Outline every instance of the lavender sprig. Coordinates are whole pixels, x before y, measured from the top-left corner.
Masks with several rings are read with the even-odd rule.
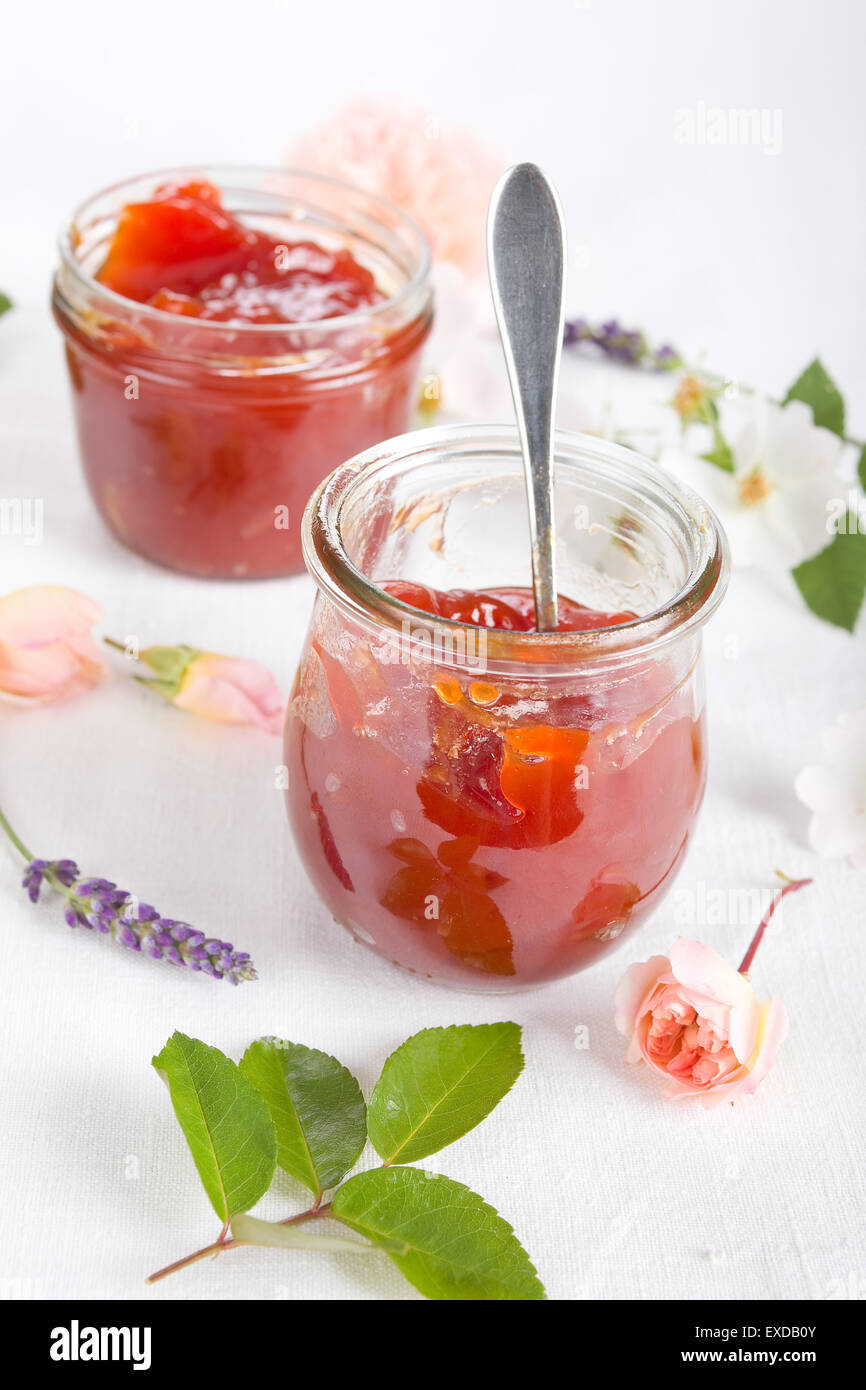
[[[22,883],[32,903],[37,903],[44,884],[66,897],[65,920],[70,927],[84,927],[112,937],[118,944],[151,957],[237,984],[258,978],[248,953],[236,951],[231,944],[205,935],[187,923],[161,917],[155,908],[139,900],[107,879],[81,877],[77,864],[70,859],[50,860],[35,858],[19,839],[0,810],[0,826],[27,862]]]
[[[669,343],[652,349],[642,331],[625,329],[615,318],[594,326],[582,317],[565,321],[563,342],[566,349],[586,345],[597,348],[611,360],[630,366],[639,366],[658,371],[671,371],[682,365],[682,357]]]

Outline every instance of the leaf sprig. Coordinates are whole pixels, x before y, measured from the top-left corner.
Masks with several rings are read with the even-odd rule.
[[[357,1079],[336,1059],[323,1052],[271,1036],[250,1044],[239,1064],[209,1045],[176,1031],[152,1063],[164,1080],[202,1183],[223,1228],[215,1241],[150,1276],[151,1283],[203,1259],[243,1245],[384,1253],[425,1297],[435,1300],[540,1300],[546,1296],[532,1263],[509,1224],[475,1192],[448,1177],[406,1165],[439,1151],[477,1126],[510,1090],[524,1066],[519,1025],[503,1023],[425,1029],[411,1037],[387,1059],[367,1107]],[[247,1214],[270,1187],[278,1167],[310,1191],[313,1205],[277,1223]],[[349,1177],[369,1139],[383,1164]],[[318,1227],[324,1218],[340,1224],[352,1237]]]

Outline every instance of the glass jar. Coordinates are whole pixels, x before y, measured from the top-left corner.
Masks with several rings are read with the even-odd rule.
[[[97,508],[116,537],[141,555],[177,570],[205,577],[265,577],[301,571],[300,521],[310,492],[330,470],[359,450],[409,427],[416,398],[421,349],[433,318],[428,246],[419,228],[390,203],[337,181],[298,171],[212,168],[162,171],[117,185],[91,198],[74,215],[60,242],[61,264],[54,283],[53,309],[65,337],[83,469]],[[95,280],[125,205],[150,200],[158,186],[203,178],[220,188],[224,207],[249,225],[283,241],[313,240],[330,250],[346,249],[374,275],[385,301],[340,317],[303,324],[224,323],[184,317],[119,296]]]
[[[727,542],[716,518],[699,498],[637,453],[593,438],[563,433],[557,435],[555,504],[559,592],[599,611],[636,613],[631,621],[583,632],[538,633],[482,629],[424,614],[386,593],[380,584],[399,578],[443,589],[531,585],[530,553],[522,463],[515,430],[477,425],[420,431],[382,444],[336,470],[311,499],[303,522],[304,559],[319,589],[285,727],[289,816],[303,862],[328,909],[360,942],[428,979],[495,992],[540,983],[583,969],[637,930],[669,888],[685,851],[703,795],[706,758],[700,628],[722,599],[728,576]]]

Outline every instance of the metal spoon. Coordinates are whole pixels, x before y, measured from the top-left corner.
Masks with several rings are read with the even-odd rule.
[[[498,182],[491,199],[487,226],[488,266],[495,311],[507,367],[524,460],[529,513],[536,626],[540,632],[557,629],[557,598],[554,552],[553,479],[553,437],[556,390],[563,337],[565,233],[563,217],[557,193],[538,166],[524,162],[509,169]]]

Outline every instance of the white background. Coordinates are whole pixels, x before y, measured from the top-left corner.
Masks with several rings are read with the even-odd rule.
[[[262,980],[236,989],[170,972],[64,928],[58,905],[29,908],[13,853],[0,851],[3,947],[0,1292],[8,1296],[139,1297],[145,1273],[215,1237],[215,1223],[149,1059],[176,1026],[238,1054],[252,1037],[273,1032],[338,1054],[369,1090],[387,1053],[418,1026],[513,1017],[524,1026],[528,1069],[492,1119],[429,1164],[472,1185],[514,1222],[553,1297],[826,1297],[865,1294],[860,1026],[864,972],[863,875],[813,856],[791,781],[838,710],[864,702],[864,644],[804,614],[789,589],[739,574],[708,636],[712,765],[706,807],[677,889],[641,936],[640,955],[665,950],[684,924],[674,914],[688,892],[767,887],[773,867],[817,876],[815,886],[792,901],[758,959],[756,988],[785,996],[794,1026],[776,1068],[751,1107],[709,1112],[663,1101],[648,1077],[627,1069],[611,1017],[612,990],[635,947],[569,982],[509,999],[442,993],[376,961],[330,923],[299,868],[273,782],[280,747],[260,734],[201,725],[118,678],[72,705],[1,716],[2,803],[36,853],[63,855],[254,953]],[[863,9],[854,3],[784,0],[437,3],[181,5],[158,0],[149,5],[19,6],[7,19],[0,125],[4,138],[0,280],[19,307],[0,324],[3,494],[45,497],[45,544],[2,538],[0,591],[44,581],[78,586],[105,605],[105,631],[261,657],[287,690],[311,598],[306,580],[237,587],[178,579],[128,555],[102,532],[80,480],[58,338],[47,309],[56,226],[83,195],[139,170],[196,160],[279,162],[292,137],[351,95],[394,90],[486,135],[506,157],[538,160],[559,183],[575,247],[570,311],[632,320],[720,368],[777,392],[819,351],[847,393],[851,431],[866,433]],[[181,1275],[148,1297],[412,1298],[387,1260],[240,1251]],[[687,147],[674,141],[675,111],[698,104],[782,111],[782,149]],[[694,930],[737,962],[751,928],[694,923]],[[297,1199],[287,1184],[266,1212],[285,1213]],[[575,1024],[590,1027],[590,1049],[574,1049]]]

